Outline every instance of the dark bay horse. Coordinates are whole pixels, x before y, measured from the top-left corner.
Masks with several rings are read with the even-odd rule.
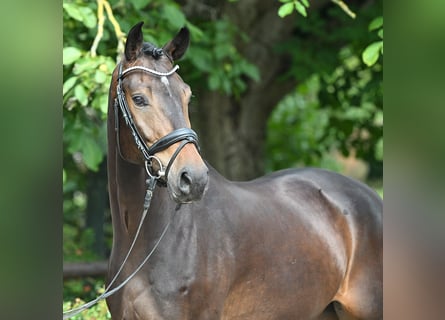
[[[106,301],[114,319],[382,319],[382,201],[375,192],[363,184],[338,174],[318,169],[292,169],[280,171],[249,182],[231,182],[222,177],[201,158],[196,134],[191,129],[187,109],[192,90],[181,79],[174,64],[185,52],[189,44],[189,32],[185,27],[161,49],[143,41],[141,22],[129,32],[122,60],[113,73],[109,97],[108,128],[108,175],[114,237],[109,266],[108,283],[117,272],[116,286],[134,273],[134,277]],[[137,233],[137,237],[127,261],[125,258]],[[144,202],[148,193],[152,204]],[[140,223],[145,211],[147,218]]]

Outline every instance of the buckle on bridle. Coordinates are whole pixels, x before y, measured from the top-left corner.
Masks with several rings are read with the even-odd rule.
[[[145,159],[145,169],[147,174],[150,178],[158,180],[164,177],[166,172],[166,168],[162,163],[160,159],[154,155],[150,155],[146,161]],[[153,161],[154,159],[157,163],[159,167],[157,173],[153,173]]]

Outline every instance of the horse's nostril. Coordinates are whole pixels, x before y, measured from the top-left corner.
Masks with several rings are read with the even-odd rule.
[[[179,186],[181,191],[186,194],[190,192],[190,188],[192,183],[192,179],[188,171],[184,171],[181,175],[180,177],[180,181]]]
[[[175,184],[172,184],[172,187],[175,187],[176,196],[180,198],[176,199],[184,203],[189,202],[201,199],[207,186],[208,178],[207,172],[202,170],[198,170],[201,168],[192,168],[184,167],[180,170]]]

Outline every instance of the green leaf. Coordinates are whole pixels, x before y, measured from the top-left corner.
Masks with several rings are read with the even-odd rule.
[[[219,60],[223,60],[223,58],[228,57],[232,57],[235,52],[236,54],[236,50],[233,46],[226,43],[219,43],[221,44],[216,44],[213,48],[214,54],[216,59]]]
[[[173,5],[168,4],[164,6],[164,18],[168,20],[170,24],[176,28],[180,28],[184,26],[186,22],[186,19],[184,15],[180,9],[174,5]]]
[[[100,105],[100,109],[102,112],[102,114],[106,116],[108,112],[108,96],[106,95],[102,95],[99,97]]]
[[[82,150],[83,159],[87,167],[94,171],[98,171],[98,166],[100,163],[103,157],[102,151],[100,147],[94,140],[90,139],[85,139]]]
[[[142,9],[149,4],[151,0],[132,0],[131,2],[135,8],[136,10],[140,10]]]
[[[292,13],[294,5],[295,4],[291,3],[292,2],[281,5],[281,6],[278,11],[278,15],[282,18],[283,18],[288,15]]]
[[[201,71],[210,71],[213,67],[213,65],[211,59],[211,54],[209,50],[206,50],[202,48],[196,47],[191,47],[189,53],[190,51],[189,56],[193,64]]]
[[[73,76],[74,77],[71,77],[67,80],[64,82],[63,87],[63,96],[73,87],[77,80],[77,77]]]
[[[362,55],[362,59],[363,61],[368,67],[374,65],[377,61],[379,57],[379,52],[382,51],[383,43],[383,41],[372,42],[363,52]]]
[[[89,7],[80,7],[79,9],[79,13],[80,11],[82,17],[82,21],[86,27],[90,28],[94,28],[95,27],[97,23],[96,16],[95,12]]]
[[[219,88],[221,84],[219,76],[217,73],[211,73],[208,79],[208,85],[210,90],[215,90]]]
[[[86,91],[84,87],[80,84],[78,84],[74,89],[74,95],[79,102],[82,106],[86,106],[88,103],[88,96]]]
[[[301,4],[300,2],[296,1],[294,2],[296,10],[302,15],[302,16],[307,17],[306,7]]]
[[[71,64],[81,57],[82,53],[78,48],[72,47],[65,47],[67,48],[63,48],[63,65],[67,65]]]
[[[383,18],[384,17],[380,16],[371,21],[371,22],[368,27],[369,31],[375,30],[382,27],[383,25]]]
[[[300,0],[306,8],[309,8],[309,4],[308,0]]]
[[[100,84],[105,83],[105,82],[107,79],[107,74],[104,72],[100,70],[96,70],[94,77],[95,81]]]
[[[104,156],[104,152],[99,143],[100,143],[101,137],[96,134],[90,128],[86,127],[85,128],[73,130],[70,135],[68,147],[68,151],[70,154],[74,154],[78,152],[82,153],[82,159],[86,166],[93,171],[97,171],[98,167]]]
[[[224,92],[228,95],[230,95],[232,92],[231,87],[231,83],[229,79],[225,78],[223,78],[222,81],[222,88]]]
[[[89,55],[85,55],[80,59],[76,62],[75,68],[73,69],[73,73],[77,75],[79,75],[85,72],[89,72],[98,68],[98,63],[97,59],[93,58]]]
[[[377,142],[375,148],[375,158],[378,160],[383,160],[383,154],[384,150],[383,143],[383,138],[380,138]]]
[[[63,3],[63,7],[69,16],[76,20],[77,20],[83,23],[86,27],[90,28],[94,28],[96,25],[96,17],[95,13],[91,8],[86,6],[82,6],[72,3]]]
[[[198,40],[203,38],[204,36],[204,32],[200,29],[191,23],[189,22],[187,22],[186,25],[190,31],[192,38],[193,39]]]
[[[81,21],[82,21],[83,17],[81,11],[80,13],[79,7],[77,4],[69,3],[63,3],[63,8],[67,13],[69,16],[76,20]]]
[[[100,110],[103,116],[106,116],[108,111],[108,96],[104,94],[102,95],[96,96],[96,98],[91,102],[91,106],[96,109]]]
[[[383,39],[383,29],[380,29],[378,32],[378,36],[382,39]]]
[[[249,76],[249,77],[258,82],[260,80],[260,76],[259,69],[254,65],[249,63],[245,63],[244,65],[243,63],[243,72]]]

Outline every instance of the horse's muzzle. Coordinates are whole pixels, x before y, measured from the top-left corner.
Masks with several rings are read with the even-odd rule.
[[[174,201],[178,203],[188,203],[194,201],[200,200],[204,194],[207,188],[208,182],[208,168],[204,165],[197,167],[189,167],[187,166],[180,169],[174,176],[170,176],[168,186],[169,192]]]

